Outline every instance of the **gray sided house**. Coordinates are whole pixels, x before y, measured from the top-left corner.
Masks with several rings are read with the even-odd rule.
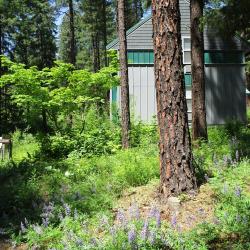
[[[213,30],[204,29],[205,59],[206,98],[207,124],[223,124],[228,121],[234,119],[244,122],[246,121],[246,87],[245,64],[245,53],[248,48],[241,40],[235,37],[231,39],[223,39]],[[129,30],[127,32],[128,61],[130,100],[130,107],[136,119],[144,121],[151,121],[156,114],[156,98],[154,78],[154,60],[152,32],[152,22],[151,15],[141,21]],[[191,71],[191,52],[190,29],[190,7],[188,1],[184,0],[180,0],[181,24],[181,30],[183,54],[183,60],[185,77],[186,95],[188,107],[189,119],[191,119],[191,86],[192,82]],[[120,105],[120,87],[111,89],[111,102]],[[119,45],[117,38],[106,47],[109,49],[119,50]]]

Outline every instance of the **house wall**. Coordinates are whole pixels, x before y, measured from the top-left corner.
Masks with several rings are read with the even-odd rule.
[[[244,65],[216,65],[212,64],[205,66],[206,84],[206,102],[207,122],[209,125],[220,124],[224,124],[228,121],[234,119],[244,122],[246,121],[246,115],[245,88]],[[154,69],[152,65],[147,66],[145,65],[140,65],[132,66],[129,66],[129,79],[130,103],[131,113],[135,120],[141,120],[149,123],[156,115],[156,96],[154,82]],[[187,88],[186,92],[186,96],[188,108],[188,116],[190,122],[191,120],[191,101],[192,97],[190,88]],[[120,89],[118,86],[117,90],[113,90],[111,93],[112,100],[117,102],[118,106],[120,106]]]

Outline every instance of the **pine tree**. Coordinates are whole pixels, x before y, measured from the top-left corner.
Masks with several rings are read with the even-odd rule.
[[[129,140],[130,122],[129,97],[128,73],[127,56],[127,42],[126,38],[125,19],[125,7],[124,0],[118,0],[118,12],[117,10],[118,16],[118,26],[119,48],[119,55],[120,65],[121,99],[121,112],[122,134],[122,145],[125,149],[129,147],[130,139]]]
[[[177,195],[182,192],[191,190],[196,188],[196,179],[194,173],[192,160],[191,143],[188,124],[187,109],[187,105],[185,95],[184,77],[183,73],[182,56],[180,21],[179,0],[174,0],[164,1],[152,0],[153,28],[153,34],[155,62],[155,78],[156,90],[158,123],[160,135],[159,150],[160,148],[160,168],[161,190],[164,195],[168,196],[173,194]]]
[[[191,0],[190,4],[191,28],[191,55],[192,61],[191,65],[192,77],[192,138],[194,141],[198,139],[203,139],[207,140],[207,126],[206,117],[205,94],[205,83],[204,60],[204,41],[202,28],[200,24],[203,16],[203,12],[204,2],[203,0]]]

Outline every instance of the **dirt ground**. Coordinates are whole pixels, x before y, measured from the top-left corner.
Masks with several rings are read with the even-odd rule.
[[[171,222],[175,217],[176,223],[181,231],[192,229],[196,225],[202,222],[207,221],[214,221],[214,213],[215,197],[213,192],[211,188],[206,184],[200,187],[198,193],[187,194],[179,196],[180,204],[177,209],[173,209],[170,205],[169,207],[167,200],[161,197],[158,190],[159,184],[159,180],[155,180],[146,185],[125,190],[122,196],[118,201],[115,207],[114,211],[116,212],[120,208],[124,209],[124,211],[128,213],[130,207],[134,205],[138,206],[140,213],[141,217],[146,217],[153,206],[161,212],[161,220]]]

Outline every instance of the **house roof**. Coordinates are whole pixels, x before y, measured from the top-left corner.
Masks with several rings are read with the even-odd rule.
[[[127,37],[134,32],[148,21],[152,18],[152,15],[150,14],[144,18],[136,24],[129,29],[126,33],[126,35]],[[235,38],[236,40],[240,41],[241,47],[241,48],[246,54],[250,54],[250,43],[241,37],[236,35]],[[119,42],[118,38],[116,38],[106,46],[107,50],[112,49],[118,46]]]
[[[150,20],[152,16],[151,14],[149,15],[148,16],[144,18],[136,24],[129,29],[126,33],[126,36],[130,35],[132,33],[145,23],[149,20]],[[115,39],[110,43],[106,46],[107,50],[111,49],[119,43],[119,41],[117,37],[116,39]]]

